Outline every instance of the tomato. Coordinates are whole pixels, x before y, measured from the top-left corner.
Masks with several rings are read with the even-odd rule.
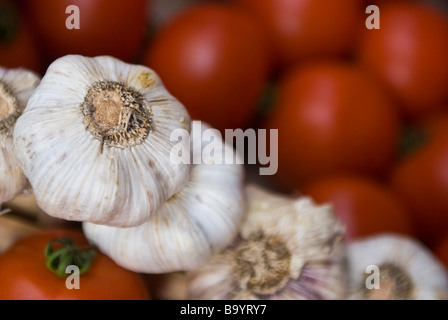
[[[392,3],[384,3],[380,4],[381,20],[380,30],[366,30],[363,35],[358,54],[359,62],[386,87],[400,103],[403,114],[412,119],[419,118],[436,110],[448,96],[448,40],[448,16],[429,3],[420,3],[413,1],[396,1]]]
[[[260,20],[275,52],[279,67],[284,68],[305,59],[326,56],[341,56],[350,52],[356,43],[358,30],[362,29],[364,21],[363,10],[360,0],[341,0],[337,1],[331,0],[237,0]]]
[[[438,112],[434,112],[425,117],[424,117],[417,122],[413,124],[412,123],[408,126],[412,129],[413,128],[416,132],[421,134],[423,138],[421,142],[427,141],[434,137],[441,135],[447,130],[448,126],[448,106],[442,106]],[[414,146],[416,150],[420,145],[416,144],[417,145]]]
[[[434,246],[432,249],[434,253],[439,260],[445,267],[448,271],[448,233],[446,233]]]
[[[440,114],[438,118],[432,117],[419,126],[416,125],[424,138],[421,144],[402,158],[396,165],[391,174],[391,185],[404,200],[409,208],[420,238],[429,245],[433,244],[444,234],[448,232],[448,125],[448,112],[443,116]]]
[[[345,237],[348,242],[359,238],[384,232],[389,232],[398,233],[411,236],[415,235],[407,209],[401,199],[386,186],[370,178],[362,176],[346,175],[340,175],[338,176],[329,176],[311,182],[300,190],[304,195],[312,197],[318,203],[325,204],[323,203],[331,204],[335,213],[346,227]]]
[[[68,289],[66,285],[67,279],[58,277],[46,267],[45,248],[50,241],[66,237],[73,239],[74,243],[78,245],[87,245],[87,240],[79,229],[54,229],[43,230],[21,238],[11,247],[0,255],[0,271],[2,275],[0,279],[0,300],[113,300],[144,300],[149,299],[147,288],[143,279],[140,275],[120,267],[107,256],[97,251],[89,270],[85,274],[81,274],[79,280],[79,289],[74,288]],[[54,249],[58,249],[55,243]]]
[[[40,41],[45,50],[50,62],[59,57],[68,54],[80,54],[88,56],[109,55],[130,62],[136,59],[142,48],[146,34],[147,23],[148,0],[135,0],[131,2],[119,0],[24,0],[24,7]],[[74,12],[65,10],[71,5],[79,7],[79,29],[67,29],[66,24],[67,19],[73,23],[70,17]]]
[[[192,118],[205,121],[222,132],[226,129],[246,128],[251,125],[255,117],[260,99],[269,77],[270,64],[268,48],[258,25],[251,17],[237,8],[224,3],[201,3],[190,7],[174,17],[158,32],[148,48],[143,62],[158,73],[168,90],[185,105]]]
[[[41,74],[43,65],[40,51],[32,35],[31,27],[28,22],[21,16],[18,8],[16,7],[14,2],[4,0],[0,2],[0,66],[7,68],[17,68],[22,67],[33,71]]]
[[[270,112],[262,125],[265,129],[278,129],[278,172],[272,176],[279,186],[286,189],[299,188],[304,183],[319,176],[340,172],[348,172],[361,173],[381,178],[387,170],[394,158],[400,132],[401,122],[394,105],[379,87],[356,66],[338,61],[320,61],[297,67],[287,74],[278,82],[277,97]]]

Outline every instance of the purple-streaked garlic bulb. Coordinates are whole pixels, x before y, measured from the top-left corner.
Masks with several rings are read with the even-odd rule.
[[[248,299],[265,300],[270,299],[319,300],[345,299],[347,292],[345,245],[343,241],[344,228],[333,212],[330,205],[317,205],[308,197],[295,197],[274,193],[253,184],[246,186],[248,210],[245,220],[240,227],[239,234],[230,247],[216,254],[202,266],[187,273],[189,299],[208,300],[212,299],[227,300]]]

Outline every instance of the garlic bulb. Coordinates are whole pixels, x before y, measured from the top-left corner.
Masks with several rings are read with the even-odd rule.
[[[350,279],[350,299],[355,300],[435,300],[448,298],[448,277],[445,269],[429,249],[422,244],[416,239],[401,235],[389,233],[372,236],[349,243],[347,249]]]
[[[14,153],[13,148],[13,131],[17,120],[21,115],[31,95],[39,83],[40,77],[33,72],[22,68],[10,69],[0,67],[0,146],[1,150],[0,157],[0,204],[11,200],[29,188],[28,180],[23,173]]]
[[[146,221],[166,200],[178,191],[188,181],[191,165],[170,161],[170,149],[179,142],[170,140],[171,131],[178,129],[190,130],[190,119],[185,107],[166,90],[157,74],[147,67],[128,64],[109,56],[89,58],[77,55],[68,55],[55,60],[49,67],[16,125],[14,132],[14,145],[18,159],[32,186],[38,205],[50,216],[67,220],[87,221],[115,226],[134,226]]]
[[[248,199],[248,210],[246,218],[240,228],[239,236],[231,246],[213,256],[206,264],[187,273],[189,299],[211,300],[250,299],[262,300],[273,299],[305,299],[309,300],[326,299],[342,299],[346,297],[346,279],[345,246],[343,240],[344,228],[333,213],[330,206],[314,204],[309,198],[303,197],[295,198],[270,192],[255,185],[249,185],[245,188]]]
[[[197,267],[204,263],[212,254],[230,244],[237,233],[238,227],[245,212],[244,175],[243,166],[240,161],[235,160],[238,155],[231,146],[224,143],[218,130],[212,129],[207,125],[202,124],[200,128],[193,124],[191,139],[191,154],[204,154],[212,144],[223,152],[216,153],[198,164],[193,164],[190,179],[183,189],[171,198],[146,222],[138,226],[130,228],[120,228],[84,222],[83,229],[86,237],[102,251],[123,267],[136,272],[145,273],[164,273],[189,270]],[[201,133],[207,133],[209,143],[204,143]]]

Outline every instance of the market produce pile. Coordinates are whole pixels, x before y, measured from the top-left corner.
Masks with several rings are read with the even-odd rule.
[[[363,1],[359,0],[133,0],[132,5],[122,0],[63,1],[59,0],[0,0],[0,193],[0,274],[0,299],[200,299],[204,300],[275,299],[315,300],[378,299],[448,299],[448,7],[444,1],[416,0]],[[81,283],[83,289],[68,289]]]

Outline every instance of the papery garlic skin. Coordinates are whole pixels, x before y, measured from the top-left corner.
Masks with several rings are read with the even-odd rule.
[[[391,233],[385,233],[367,237],[351,242],[347,246],[347,253],[349,265],[350,300],[448,300],[448,275],[443,265],[429,249],[416,239],[407,236]],[[374,283],[374,272],[378,272],[378,288],[373,287]]]
[[[230,244],[236,235],[246,209],[244,189],[244,168],[241,161],[234,160],[237,155],[232,147],[222,141],[218,130],[210,131],[214,143],[220,143],[224,150],[221,158],[217,155],[207,159],[199,164],[193,165],[189,182],[175,195],[171,198],[146,222],[138,226],[130,228],[119,228],[83,222],[83,229],[86,237],[104,253],[110,257],[118,264],[132,271],[144,273],[165,273],[190,270],[203,264],[214,253]],[[192,140],[192,154],[197,152],[196,148],[204,149],[208,144]],[[194,125],[190,138],[196,137]],[[202,130],[212,129],[203,123]]]
[[[344,227],[333,213],[330,206],[314,204],[309,198],[303,197],[296,198],[273,193],[254,185],[248,185],[246,189],[249,209],[245,220],[241,226],[239,235],[229,247],[215,255],[202,266],[187,273],[189,299],[208,300],[212,299],[223,300],[268,300],[272,299],[313,300],[345,299],[347,293],[346,276],[345,246],[343,240]]]
[[[21,115],[30,97],[39,83],[40,77],[33,72],[22,68],[10,69],[0,67],[0,146],[1,150],[0,155],[0,204],[11,200],[28,189],[29,185],[27,178],[23,173],[14,153],[13,146],[13,131],[17,120]]]
[[[190,130],[190,117],[184,106],[166,90],[157,74],[147,67],[128,64],[109,56],[90,58],[78,55],[68,55],[55,60],[48,68],[40,84],[30,99],[14,130],[14,145],[19,162],[33,189],[39,207],[51,216],[67,220],[85,221],[114,226],[135,226],[147,220],[170,197],[178,191],[189,180],[190,164],[170,162],[170,150],[178,141],[170,141],[170,133],[176,129]]]

